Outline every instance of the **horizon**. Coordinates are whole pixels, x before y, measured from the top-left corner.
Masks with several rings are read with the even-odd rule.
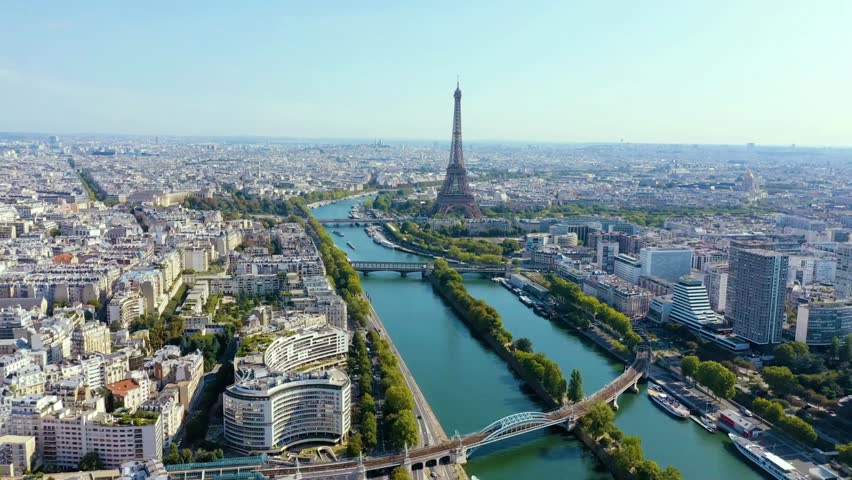
[[[844,113],[852,109],[852,95],[844,94],[852,80],[852,68],[841,59],[852,36],[844,21],[852,5],[838,0],[811,5],[788,2],[720,2],[700,6],[668,1],[645,7],[624,0],[609,6],[536,3],[522,7],[493,3],[402,5],[371,2],[357,6],[341,2],[318,5],[288,4],[234,6],[227,3],[154,4],[156,8],[95,2],[81,9],[61,2],[16,5],[9,9],[7,40],[0,48],[0,98],[7,113],[0,121],[0,130],[12,132],[47,132],[51,135],[96,135],[337,139],[382,139],[388,141],[449,141],[452,118],[452,94],[458,74],[461,78],[463,135],[467,142],[555,144],[594,144],[767,145],[847,148],[851,143]]]

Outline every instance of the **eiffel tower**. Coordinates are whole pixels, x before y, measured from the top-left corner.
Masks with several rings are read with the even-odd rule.
[[[481,218],[482,214],[469,187],[466,170],[464,166],[461,130],[461,91],[457,82],[457,87],[454,93],[455,100],[452,139],[450,158],[446,173],[445,180],[439,193],[432,213],[445,215],[455,210],[461,210],[465,217],[476,218]]]

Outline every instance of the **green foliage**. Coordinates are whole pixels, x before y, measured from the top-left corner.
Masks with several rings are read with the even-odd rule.
[[[567,314],[575,316],[584,316],[589,320],[598,320],[616,335],[621,337],[620,343],[624,344],[628,350],[633,350],[641,341],[641,337],[633,331],[632,324],[627,316],[607,305],[600,302],[595,298],[584,294],[579,286],[556,275],[548,275],[547,277],[551,284],[551,292],[558,300]],[[614,341],[612,345],[618,349]]]
[[[764,380],[777,395],[784,395],[794,392],[797,384],[795,376],[788,367],[780,366],[770,366],[765,368],[760,372]]]
[[[795,363],[796,359],[810,352],[807,345],[801,342],[790,342],[788,343],[783,343],[774,348],[775,363],[779,365],[791,367]]]
[[[549,359],[542,353],[529,353],[517,350],[513,352],[514,356],[519,362],[524,370],[531,374],[543,387],[547,394],[560,403],[567,390],[567,383],[563,376],[559,365],[555,362]]]
[[[816,432],[811,425],[799,417],[791,415],[787,415],[781,402],[773,401],[757,397],[752,404],[752,408],[756,414],[769,421],[792,437],[809,444],[814,444],[818,437]]]
[[[212,462],[224,458],[224,454],[222,449],[218,448],[214,450],[196,449],[195,451],[188,449],[179,450],[176,443],[171,443],[169,454],[163,459],[163,464],[168,465],[186,463],[199,463]]]
[[[435,261],[433,275],[436,280],[435,288],[449,303],[453,305],[472,330],[478,334],[492,339],[499,344],[505,346],[513,340],[511,334],[503,327],[502,318],[495,309],[483,301],[475,298],[467,291],[460,274],[449,266],[445,260],[439,259]],[[531,353],[532,347],[530,340],[520,339],[512,353],[523,369],[538,381],[544,389],[556,402],[560,403],[567,389],[567,384],[558,365],[541,353]],[[527,346],[530,351],[526,351]]]
[[[102,459],[97,451],[92,451],[85,454],[81,459],[79,463],[78,467],[80,471],[93,471],[100,470],[104,469],[104,465]]]
[[[597,401],[591,406],[589,411],[580,420],[582,427],[596,440],[615,429],[613,422],[615,418],[615,413],[609,405],[601,401]]]
[[[682,374],[687,377],[694,377],[698,369],[700,362],[699,357],[695,356],[685,356],[682,360],[680,366]]]
[[[377,361],[383,390],[382,394],[384,399],[383,424],[383,429],[391,447],[402,449],[406,443],[410,446],[416,445],[418,438],[417,423],[413,414],[414,401],[410,391],[399,368],[396,358],[391,350],[389,341],[380,337],[375,331],[369,331],[368,339]],[[366,433],[362,430],[361,432],[366,446]]]
[[[701,384],[707,387],[716,395],[723,398],[730,398],[735,394],[736,375],[716,361],[707,361],[700,364],[695,374],[695,379]]]
[[[505,345],[512,341],[512,336],[503,326],[501,317],[495,309],[483,301],[475,298],[467,292],[460,274],[449,266],[446,261],[439,259],[434,263],[433,275],[436,280],[435,287],[451,304],[455,306],[471,328],[478,333],[492,337],[499,343]]]
[[[756,414],[772,423],[776,423],[779,419],[785,415],[784,407],[780,402],[767,400],[766,398],[756,397],[752,403],[752,409]]]
[[[436,255],[470,263],[493,264],[499,264],[504,263],[503,254],[505,250],[502,246],[483,240],[464,238],[453,238],[431,229],[426,226],[422,227],[413,222],[405,222],[398,228],[386,228],[387,233],[397,243],[413,248],[432,253]]]
[[[366,326],[368,315],[370,311],[370,304],[362,298],[363,290],[359,275],[348,261],[344,252],[335,246],[333,239],[328,235],[325,229],[310,213],[306,208],[300,208],[301,213],[307,218],[309,227],[319,241],[319,250],[328,274],[332,283],[336,288],[347,305],[348,316],[351,323],[362,327]]]
[[[351,457],[358,457],[362,453],[364,449],[362,441],[361,433],[356,433],[351,435],[349,441],[347,445],[347,455]]]
[[[417,444],[418,438],[418,430],[416,418],[411,410],[402,410],[400,412],[388,415],[386,422],[387,428],[387,437],[391,447],[399,450],[407,446],[412,446]]]
[[[409,472],[405,468],[400,466],[395,468],[391,471],[390,480],[411,480],[412,478]]]
[[[577,369],[573,369],[571,374],[570,379],[568,386],[567,393],[569,400],[575,402],[579,402],[584,398],[583,383],[581,372]]]
[[[412,395],[405,386],[393,385],[385,391],[385,401],[384,405],[386,414],[393,414],[401,412],[405,410],[410,410],[414,408],[414,403]]]
[[[516,340],[513,344],[513,348],[516,350],[529,353],[533,353],[533,346],[531,340],[525,337],[523,337]]]
[[[361,422],[359,426],[359,432],[361,435],[364,449],[368,451],[375,447],[377,443],[377,422],[375,414],[371,412],[366,412],[361,415]]]
[[[792,437],[808,444],[814,444],[818,437],[817,433],[812,426],[802,419],[796,416],[789,415],[785,415],[776,422],[776,425]]]

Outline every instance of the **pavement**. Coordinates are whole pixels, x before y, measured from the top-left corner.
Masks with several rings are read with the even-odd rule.
[[[391,350],[397,358],[399,368],[412,394],[414,401],[414,413],[417,419],[420,435],[420,440],[418,446],[428,446],[448,440],[449,438],[441,425],[400,354],[389,336],[380,318],[371,305],[371,309],[368,318],[368,323],[370,327],[378,331],[382,337],[389,340]],[[411,473],[414,480],[446,479],[453,480],[468,480],[467,475],[459,476],[458,472],[463,470],[457,469],[452,465],[441,465],[430,469],[416,470]],[[432,476],[433,471],[437,476]]]

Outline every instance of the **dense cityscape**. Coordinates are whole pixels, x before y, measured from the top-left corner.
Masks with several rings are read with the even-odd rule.
[[[841,68],[852,5],[832,0],[818,4],[708,3],[653,5],[552,2],[509,5],[474,0],[466,3],[311,2],[68,5],[51,1],[10,5],[0,52],[0,454],[0,480],[507,480],[530,479],[649,480],[852,480],[852,165],[846,116],[852,70]]]
[[[194,470],[237,476],[239,467],[274,478],[324,478],[306,465],[354,465],[341,478],[366,474],[369,459],[404,453],[403,472],[382,468],[375,474],[465,477],[459,466],[473,449],[412,465],[416,449],[452,442],[428,404],[369,304],[356,270],[392,278],[408,269],[435,280],[434,289],[475,335],[500,354],[546,408],[585,410],[581,367],[568,376],[530,341],[505,328],[496,309],[480,313],[456,270],[493,277],[545,322],[561,323],[626,363],[642,349],[653,349],[654,361],[642,373],[654,383],[648,396],[675,418],[695,418],[708,435],[720,429],[788,478],[839,478],[849,468],[852,372],[852,194],[849,150],[795,147],[597,144],[589,145],[472,145],[462,150],[460,118],[457,114],[447,174],[441,171],[447,144],[321,143],[278,140],[86,137],[5,135],[0,144],[6,175],[0,187],[0,300],[3,383],[0,446],[6,476],[110,469],[130,478],[188,478]],[[661,469],[653,459],[618,457],[630,439],[611,425],[612,409],[591,405],[587,419],[565,422],[616,475],[682,478],[676,468]],[[356,246],[346,240],[361,228],[377,248],[410,256],[407,263],[353,261]],[[338,205],[352,204],[346,215],[314,219],[311,208]]]

